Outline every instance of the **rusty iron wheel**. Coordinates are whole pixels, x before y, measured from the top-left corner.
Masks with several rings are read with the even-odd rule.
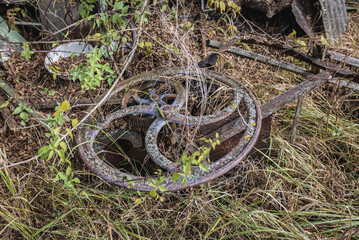
[[[145,137],[145,147],[152,160],[160,167],[168,171],[163,173],[165,177],[162,185],[169,191],[175,191],[195,186],[211,180],[227,172],[238,164],[249,154],[257,140],[261,127],[261,114],[259,106],[253,94],[242,85],[227,77],[210,71],[189,71],[181,69],[172,69],[151,72],[133,77],[119,84],[111,94],[112,97],[121,92],[125,92],[137,85],[153,79],[157,79],[172,86],[176,86],[176,96],[172,104],[150,104],[146,105],[142,104],[127,107],[110,113],[94,122],[89,118],[86,123],[81,126],[77,133],[77,141],[81,158],[94,173],[106,180],[120,186],[129,187],[135,190],[152,191],[151,181],[159,176],[139,176],[124,172],[109,165],[97,155],[98,149],[94,150],[94,144],[99,133],[108,127],[114,121],[131,115],[142,114],[153,115],[155,119],[147,131]],[[236,128],[231,131],[238,131],[238,136],[232,149],[219,159],[207,164],[209,172],[205,172],[194,165],[191,170],[192,174],[188,178],[187,184],[183,185],[181,179],[173,183],[171,177],[173,173],[183,171],[179,164],[163,156],[158,147],[158,134],[164,126],[173,123],[186,126],[196,126],[215,131],[219,124],[228,119],[233,114],[238,114]],[[185,106],[187,91],[182,91],[187,88],[179,85],[190,79],[201,82],[206,82],[229,88],[234,94],[230,104],[214,114],[199,116],[189,116],[180,111]]]

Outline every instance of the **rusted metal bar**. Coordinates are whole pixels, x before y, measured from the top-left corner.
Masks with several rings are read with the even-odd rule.
[[[350,81],[339,79],[341,80],[335,79],[329,79],[328,83],[329,82],[330,83],[339,85],[340,87],[344,87],[349,88],[354,90],[359,91],[359,84],[357,83],[355,83]]]
[[[303,68],[301,68],[287,62],[278,60],[263,56],[263,55],[255,53],[239,48],[230,47],[227,51],[247,58],[251,59],[274,66],[295,73],[305,76],[311,75],[311,72]],[[355,78],[351,81],[342,80],[334,79],[329,79],[328,81],[334,84],[338,84],[342,87],[346,87],[355,90],[359,90],[359,78],[357,74],[347,69],[341,68],[335,65],[334,70],[337,73],[342,73],[341,75],[345,77],[351,78]],[[315,63],[319,63],[323,66],[328,65],[332,69],[332,64],[310,57],[309,55],[303,54],[300,58],[301,60],[305,59],[305,62],[310,63],[316,66],[319,66]],[[207,45],[215,48],[219,48],[222,44],[219,42],[211,40],[207,41]],[[353,58],[347,59],[352,61],[350,61],[351,65],[356,66],[356,61],[359,59]],[[294,52],[291,52],[289,55],[293,56]],[[337,57],[338,59],[342,59],[342,57]],[[295,51],[294,49],[290,51]],[[359,67],[359,61],[358,64]]]
[[[230,47],[231,48],[227,48],[227,51],[235,54],[240,56],[255,60],[263,63],[293,72],[299,74],[303,75],[307,75],[311,73],[305,69],[301,68],[284,61],[278,60],[271,58],[249,51],[240,48]],[[208,40],[207,43],[208,46],[216,48],[220,48],[224,45],[222,43],[212,40]]]
[[[317,87],[323,84],[331,78],[331,74],[328,72],[323,72],[316,75],[311,75],[307,80],[303,82],[291,89],[265,103],[260,106],[263,119],[267,118],[280,109],[303,96]],[[238,118],[220,127],[214,131],[206,135],[205,138],[213,138],[218,131],[221,141],[225,141],[236,135],[235,129],[241,129],[244,127],[242,121]]]
[[[290,142],[293,143],[295,142],[297,132],[297,128],[299,123],[303,101],[305,97],[305,95],[303,95],[299,97],[298,100],[295,116],[294,118],[292,130]]]
[[[305,94],[311,91],[317,87],[323,84],[332,78],[332,74],[326,71],[318,74],[309,76],[307,80],[301,83],[293,88],[282,94],[281,94],[267,102],[261,105],[262,114],[263,118],[264,118],[270,115],[294,101]]]
[[[355,67],[359,67],[359,59],[357,58],[352,57],[348,56],[345,55],[337,52],[329,51],[328,52],[330,55],[331,59],[344,63],[348,65],[354,66]]]
[[[330,70],[335,72],[336,76],[340,76],[346,78],[350,78],[354,82],[359,83],[359,74],[348,69],[339,66],[333,63],[327,62],[320,59],[314,58],[308,55],[293,48],[293,47],[267,41],[255,36],[250,36],[249,38],[242,40],[242,42],[252,44],[256,44],[266,46],[275,50],[279,51],[287,56],[291,56],[297,59],[306,63],[314,65],[324,70]]]

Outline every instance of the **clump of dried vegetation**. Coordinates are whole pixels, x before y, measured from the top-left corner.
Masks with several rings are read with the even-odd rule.
[[[9,168],[4,166],[16,163],[35,155],[38,148],[46,142],[43,129],[34,122],[32,127],[23,128],[0,137],[0,237],[6,239],[245,239],[359,239],[359,122],[358,93],[332,85],[327,85],[308,94],[305,99],[295,144],[289,142],[293,117],[295,113],[296,103],[292,104],[274,114],[270,146],[270,151],[255,158],[249,157],[234,169],[219,178],[201,186],[178,192],[167,192],[162,194],[164,201],[156,200],[146,194],[118,187],[105,181],[88,171],[74,149],[71,158],[73,173],[80,181],[73,189],[64,187],[61,181],[53,182],[57,173],[49,165],[62,169],[56,163],[36,160]],[[192,18],[178,18],[178,22],[168,20],[168,12],[150,6],[151,15],[144,27],[145,32],[139,41],[152,43],[138,50],[129,71],[135,74],[166,67],[194,67],[204,55],[201,43],[201,32]],[[216,69],[248,87],[258,98],[259,103],[263,103],[301,82],[303,77],[267,65],[226,53]],[[107,84],[90,93],[82,94],[79,84],[58,79],[54,81],[51,74],[42,73],[37,79],[23,79],[21,75],[16,75],[17,68],[9,63],[9,72],[2,70],[4,76],[23,98],[31,100],[42,95],[53,101],[69,100],[84,97],[95,98],[105,91]],[[349,51],[351,55],[358,56],[359,36],[359,11],[349,13],[348,31],[338,45],[328,47],[342,52]],[[225,23],[212,20],[203,23],[201,27],[207,38],[225,42],[231,38],[234,30]],[[188,3],[176,6],[178,16],[198,11],[198,3]],[[75,102],[70,114],[71,118],[80,118],[82,112],[77,110]],[[39,90],[44,88],[55,89],[55,95],[49,96]],[[254,50],[259,50],[269,56],[276,54],[271,51],[250,46]],[[307,43],[321,40],[319,38],[304,39]],[[176,53],[177,57],[165,49],[162,44]],[[162,45],[154,40],[159,39]],[[208,53],[215,50],[207,49]]]

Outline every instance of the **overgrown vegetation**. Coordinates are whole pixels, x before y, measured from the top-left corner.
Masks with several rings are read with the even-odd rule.
[[[41,109],[46,118],[40,125],[30,114],[34,110],[21,103],[12,108],[13,116],[19,126],[17,132],[0,133],[0,237],[7,239],[227,239],[359,239],[359,135],[358,92],[327,85],[310,93],[305,99],[296,143],[289,142],[293,117],[295,113],[295,102],[274,114],[269,152],[256,151],[257,157],[251,156],[225,175],[206,184],[178,192],[168,192],[161,185],[164,175],[161,169],[156,170],[156,179],[151,182],[154,189],[149,194],[118,187],[105,181],[89,171],[79,158],[73,134],[82,118],[88,114],[78,100],[94,100],[122,79],[123,69],[131,54],[131,49],[125,49],[131,39],[125,33],[130,29],[128,22],[132,21],[138,31],[148,33],[139,35],[138,43],[130,42],[137,51],[129,70],[133,75],[156,69],[168,67],[195,68],[204,50],[201,44],[199,26],[206,37],[224,42],[232,37],[237,28],[227,20],[230,10],[239,13],[240,8],[231,1],[214,0],[209,2],[222,14],[220,20],[205,21],[180,17],[189,13],[200,12],[200,2],[131,0],[133,1],[106,1],[110,10],[105,13],[94,13],[95,1],[82,1],[79,10],[81,17],[92,23],[97,31],[85,37],[97,44],[93,53],[87,55],[85,63],[71,70],[74,82],[55,78],[42,67],[43,73],[35,80],[31,80],[16,68],[1,66],[2,78],[20,94],[22,98],[32,100],[45,92],[50,94],[42,95],[45,102],[57,102],[55,109]],[[214,68],[247,86],[262,103],[293,87],[303,80],[300,76],[226,53]],[[215,139],[202,139],[210,145],[193,152],[182,151],[179,156],[183,171],[171,175],[174,182],[182,178],[182,184],[186,184],[192,166],[198,166],[204,171],[209,171],[203,162],[220,143],[218,134]],[[330,49],[340,51],[358,57],[359,33],[359,10],[350,13],[349,30],[337,46],[327,45]],[[23,58],[27,61],[36,61],[36,55],[42,56],[37,44],[24,43],[23,51],[14,58]],[[314,43],[323,43],[323,37],[309,38],[297,37],[296,42],[308,46]],[[280,54],[267,49],[251,45],[250,50],[271,56]],[[239,17],[239,23],[250,24]]]

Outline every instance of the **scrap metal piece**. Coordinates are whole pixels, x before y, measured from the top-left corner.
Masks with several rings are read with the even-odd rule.
[[[83,42],[70,42],[68,43],[62,44],[58,46],[57,46],[50,51],[45,58],[44,63],[45,67],[51,74],[55,74],[59,77],[63,79],[68,79],[73,76],[71,74],[56,72],[55,73],[54,69],[50,67],[61,59],[59,58],[70,58],[73,54],[77,56],[85,56],[94,49],[90,44],[87,44]]]
[[[185,90],[183,86],[179,82],[175,81],[164,81],[157,79],[150,79],[147,81],[142,83],[138,86],[136,86],[128,90],[123,98],[121,107],[125,108],[129,107],[129,101],[133,100],[132,102],[138,105],[153,105],[155,104],[161,107],[168,104],[167,100],[173,100],[172,105],[176,106],[181,105],[182,106],[185,100],[184,97]],[[150,126],[155,119],[155,116],[150,115],[144,116],[130,115],[125,118],[125,121],[138,130],[144,133]],[[162,91],[164,87],[168,87],[173,88],[174,92],[173,94],[168,94]],[[142,98],[139,93],[141,93],[147,98]],[[159,90],[155,88],[159,86]]]
[[[323,14],[322,15],[324,26],[326,37],[328,41],[333,44],[339,39],[343,36],[343,34],[346,30],[346,25],[348,21],[348,18],[346,9],[345,0],[319,0]]]
[[[339,66],[330,62],[327,62],[320,59],[314,58],[289,46],[282,45],[277,43],[273,43],[265,41],[254,39],[256,38],[250,38],[241,41],[245,43],[256,44],[266,46],[272,49],[280,51],[284,54],[295,58],[309,64],[315,65],[321,69],[335,73],[338,76],[342,76],[342,77],[351,79],[355,83],[359,83],[359,74],[348,69]],[[304,69],[303,73],[300,69],[302,69],[288,63],[285,64],[289,64],[289,68],[282,68],[284,69],[294,72],[296,72],[302,75],[308,75]],[[255,53],[250,52],[247,57],[256,60],[261,61],[260,59],[262,55]],[[207,42],[216,48],[218,48],[223,45],[218,42],[212,40]],[[266,63],[266,61],[271,58],[267,58],[262,62]],[[234,49],[239,49],[240,52],[244,49],[236,48]],[[294,66],[293,71],[289,69]],[[273,66],[276,66],[274,62],[273,61]],[[282,67],[281,65],[277,65],[277,66]]]
[[[329,51],[327,52],[330,54],[330,58],[337,61],[359,68],[359,59],[357,58],[352,57],[348,56],[345,55],[337,52]]]
[[[313,27],[315,24],[315,15],[317,14],[313,6],[308,2],[310,1],[297,0],[293,0],[291,4],[292,10],[293,13],[296,19],[296,21],[299,25],[305,32],[307,35],[311,36],[314,34]]]
[[[0,16],[0,62],[3,62],[9,59],[12,51],[20,50],[21,48],[21,43],[26,41],[19,33],[13,30],[10,30],[4,19]]]
[[[318,87],[328,81],[328,79],[332,79],[332,72],[324,71],[315,75],[311,75],[303,82],[291,89],[286,92],[281,94],[267,102],[261,105],[261,109],[263,118],[267,117],[271,115],[280,109],[307,93]]]
[[[197,167],[192,166],[191,173],[186,184],[182,185],[182,179],[172,182],[171,174],[166,174],[162,185],[169,191],[179,190],[198,185],[213,179],[223,174],[231,169],[247,156],[255,144],[261,128],[261,114],[257,101],[251,92],[238,83],[222,75],[207,71],[195,72],[179,69],[172,69],[153,72],[132,77],[132,78],[120,83],[111,94],[111,97],[126,90],[130,86],[135,86],[140,83],[152,79],[156,79],[178,81],[185,79],[189,80],[198,79],[197,81],[205,80],[212,84],[226,85],[227,83],[236,88],[232,90],[239,94],[243,100],[238,106],[238,111],[245,106],[247,110],[245,118],[240,114],[241,123],[239,129],[233,129],[240,135],[236,140],[233,148],[229,152],[219,159],[207,165],[209,172],[206,172]],[[140,113],[153,115],[157,118],[152,124],[146,135],[145,142],[147,152],[152,156],[151,158],[159,165],[174,171],[182,171],[182,168],[173,168],[173,162],[163,156],[156,146],[157,136],[162,127],[168,123],[174,122],[178,122],[178,115],[173,114],[183,108],[184,101],[179,101],[175,104],[169,105],[164,105],[159,108],[155,104],[147,105],[136,105],[113,112],[98,120],[95,126],[89,117],[84,124],[79,130],[76,138],[79,145],[80,156],[89,168],[104,179],[121,186],[127,186],[133,189],[145,191],[150,191],[153,189],[152,180],[156,179],[156,176],[150,177],[137,176],[123,172],[107,164],[102,159],[98,157],[94,148],[94,143],[98,134],[109,126],[112,122],[117,120],[126,116]],[[217,127],[217,122],[223,121],[222,116],[214,115],[208,115],[206,116],[190,117],[189,124],[198,123],[201,127],[203,118],[203,126],[208,126]],[[231,108],[224,108],[224,111],[219,111],[226,116],[235,106],[230,105]],[[220,117],[216,122],[214,116]],[[180,123],[188,126],[186,121]],[[185,100],[185,95],[180,97]]]
[[[226,49],[226,51],[233,53],[237,55],[255,60],[269,65],[277,67],[296,73],[303,75],[306,75],[310,73],[310,72],[305,69],[301,68],[298,67],[287,62],[278,60],[271,58],[246,50],[239,48],[231,47]],[[207,43],[208,46],[216,48],[222,48],[223,44],[219,42],[212,40],[208,40]]]

